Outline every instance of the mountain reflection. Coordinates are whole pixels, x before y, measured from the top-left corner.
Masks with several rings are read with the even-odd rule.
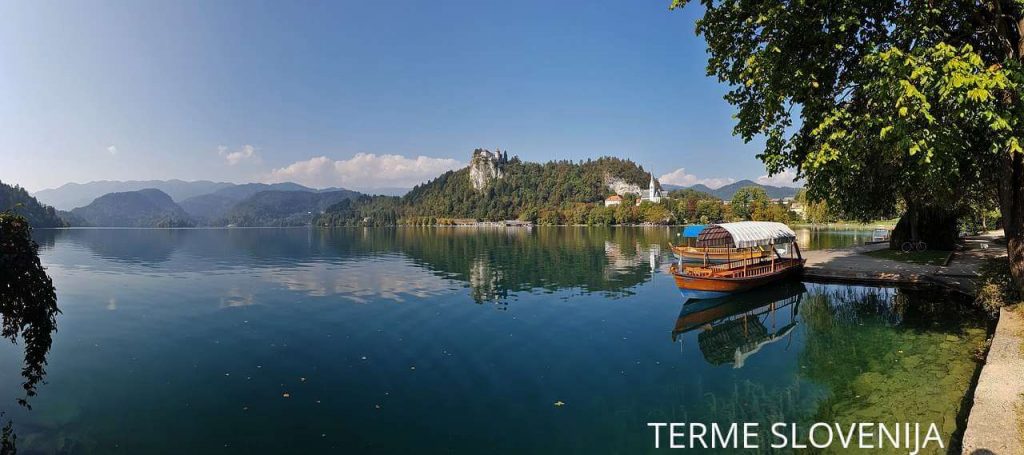
[[[685,302],[676,321],[672,334],[673,341],[679,340],[682,334],[700,329],[697,339],[700,350],[705,360],[712,365],[732,364],[734,368],[741,368],[749,357],[757,353],[765,345],[776,342],[790,334],[796,326],[800,302],[807,290],[801,282],[785,282],[779,284],[715,299],[690,300],[684,291]]]
[[[651,279],[661,259],[660,245],[668,240],[668,231],[664,228],[647,230],[627,229],[560,228],[527,230],[523,229],[405,228],[390,230],[363,230],[356,233],[359,242],[402,254],[416,264],[441,276],[466,283],[475,302],[504,301],[514,292],[537,290],[579,289],[585,292],[601,292],[611,295],[628,294],[630,289]],[[329,244],[352,251],[354,242],[347,231],[321,231]]]
[[[663,260],[661,246],[670,240],[670,229],[662,227],[646,229],[626,228],[450,228],[406,227],[398,228],[284,229],[184,229],[176,230],[110,229],[50,230],[37,233],[37,240],[50,245],[58,241],[68,241],[83,246],[95,256],[119,263],[198,272],[213,272],[230,269],[272,270],[271,280],[313,295],[338,295],[362,301],[375,295],[429,294],[451,288],[452,281],[464,284],[475,302],[506,302],[515,292],[572,290],[616,296],[629,295],[633,287],[650,280]],[[373,263],[379,258],[401,259],[399,267]],[[442,280],[427,280],[409,267],[424,271]],[[244,304],[246,299],[231,295],[226,305]]]

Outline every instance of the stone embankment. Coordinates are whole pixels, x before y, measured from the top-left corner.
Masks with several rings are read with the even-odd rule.
[[[1024,455],[1024,437],[1021,433],[1024,408],[1024,308],[1010,309],[1002,308],[999,322],[973,397],[973,403],[963,441],[963,454],[968,455]]]

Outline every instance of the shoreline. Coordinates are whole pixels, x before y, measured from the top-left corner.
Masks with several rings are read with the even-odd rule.
[[[676,228],[688,226],[691,224],[614,224],[606,225],[584,224],[537,224],[533,223],[505,224],[501,222],[479,222],[475,224],[397,224],[391,225],[321,226],[312,224],[289,226],[200,226],[178,227],[148,227],[126,226],[73,226],[51,227],[31,227],[35,230],[77,230],[102,229],[169,230],[260,229],[283,229],[306,228],[329,229],[356,228],[390,228],[423,227],[451,228],[500,227],[530,228],[543,227],[578,227],[597,228],[620,227],[667,228]],[[807,228],[817,230],[856,229],[870,230],[878,226],[870,225],[844,224],[789,224],[793,228]]]
[[[1021,414],[1024,410],[1024,313],[1024,309],[1019,306],[1001,309],[996,329],[974,390],[970,412],[963,438],[962,453],[966,455],[993,453],[1001,455],[1024,455],[1024,436],[1021,432]]]

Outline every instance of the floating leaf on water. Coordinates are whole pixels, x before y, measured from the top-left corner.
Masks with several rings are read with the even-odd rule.
[[[562,407],[566,404],[563,401],[559,400],[560,401],[556,401],[554,404],[555,407]]]

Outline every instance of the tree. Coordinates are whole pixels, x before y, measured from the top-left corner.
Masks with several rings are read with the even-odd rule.
[[[740,188],[733,196],[730,205],[733,215],[740,220],[749,220],[765,218],[771,204],[771,201],[763,188],[754,186]],[[755,214],[758,215],[755,219]]]
[[[1021,90],[1024,79],[1024,2],[1005,0],[986,1],[942,0],[919,2],[856,0],[838,2],[701,0],[705,12],[696,27],[709,46],[708,72],[732,87],[725,98],[737,108],[735,133],[747,141],[763,136],[766,141],[760,157],[772,175],[793,167],[805,180],[809,195],[850,216],[864,220],[895,215],[899,207],[906,207],[905,224],[915,236],[923,225],[919,213],[944,225],[979,195],[998,195],[1013,277],[1024,290],[1024,150],[1022,146],[1024,107]],[[684,7],[690,0],[674,0],[672,8]]]
[[[826,201],[816,201],[808,198],[805,189],[800,189],[795,196],[794,201],[802,206],[803,212],[803,218],[808,222],[814,224],[823,224],[835,221],[837,218],[830,210]]]
[[[590,210],[587,220],[587,224],[591,225],[606,226],[614,224],[615,220],[615,207],[606,207],[602,205],[595,205]]]
[[[28,407],[28,398],[35,396],[37,386],[42,382],[45,375],[46,358],[52,343],[52,334],[56,329],[56,316],[59,312],[55,290],[52,281],[41,264],[38,255],[38,245],[32,240],[28,220],[22,216],[6,212],[0,212],[0,337],[15,343],[22,339],[24,346],[23,387],[27,397],[18,399],[19,403]]]
[[[697,202],[695,210],[695,220],[700,223],[704,224],[723,221],[724,217],[724,209],[722,201],[715,199],[705,199]]]
[[[643,202],[639,207],[640,217],[643,222],[651,224],[664,224],[671,220],[672,214],[664,205],[647,202]]]

